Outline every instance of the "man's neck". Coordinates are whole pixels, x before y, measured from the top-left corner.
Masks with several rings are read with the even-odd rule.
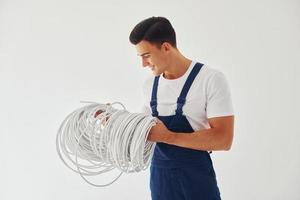
[[[180,55],[176,58],[175,56],[175,59],[171,60],[170,65],[169,63],[169,68],[163,73],[163,77],[167,79],[176,79],[184,75],[188,69],[192,61],[192,60],[189,59],[181,55]]]

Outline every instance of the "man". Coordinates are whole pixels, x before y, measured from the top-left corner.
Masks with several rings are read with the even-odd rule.
[[[138,54],[142,59],[142,65],[151,69],[155,77],[146,80],[143,89],[146,100],[145,112],[151,114],[159,119],[159,123],[151,129],[148,137],[149,141],[157,142],[150,168],[150,185],[152,200],[214,200],[221,199],[212,162],[210,156],[211,151],[230,150],[233,138],[234,117],[229,88],[226,79],[222,73],[208,66],[187,58],[177,49],[175,32],[169,20],[163,17],[150,17],[137,24],[129,35],[130,42],[135,45]]]

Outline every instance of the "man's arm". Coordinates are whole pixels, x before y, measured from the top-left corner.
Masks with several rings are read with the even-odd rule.
[[[161,142],[178,146],[188,148],[199,150],[211,151],[222,150],[230,150],[233,139],[234,131],[234,116],[226,116],[224,117],[217,117],[208,119],[211,128],[194,132],[190,134],[176,133],[168,130],[162,122],[159,123],[151,129],[150,133],[148,137],[148,140],[156,142]]]

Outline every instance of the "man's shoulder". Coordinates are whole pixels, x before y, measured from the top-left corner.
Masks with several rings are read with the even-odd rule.
[[[148,75],[144,80],[144,86],[149,85],[151,85],[153,82],[155,78],[156,77],[152,75]]]
[[[204,64],[201,70],[202,72],[200,73],[206,74],[204,75],[208,77],[210,76],[214,76],[215,74],[222,73],[219,69],[218,71],[218,69],[206,64]]]
[[[211,65],[204,64],[201,70],[197,79],[199,79],[197,80],[203,83],[201,84],[205,83],[203,84],[210,82],[214,80],[216,76],[223,76],[223,73],[219,70],[216,68],[209,66]]]
[[[145,92],[149,91],[152,87],[155,76],[151,75],[147,76],[144,80],[143,85],[143,91]]]

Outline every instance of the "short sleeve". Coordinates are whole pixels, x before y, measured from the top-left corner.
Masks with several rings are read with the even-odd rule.
[[[141,108],[141,113],[143,113],[151,115],[152,113],[150,106],[150,89],[151,79],[149,78],[147,79],[146,79],[141,89],[142,89],[141,93],[142,91],[143,100]]]
[[[229,116],[234,115],[233,107],[229,85],[223,73],[221,72],[217,72],[208,80],[207,91],[207,101],[206,108],[207,118],[219,117],[224,116]]]
[[[148,115],[151,115],[152,113],[149,107],[150,106],[148,106],[144,104],[143,106],[142,104],[141,113],[144,113]]]

